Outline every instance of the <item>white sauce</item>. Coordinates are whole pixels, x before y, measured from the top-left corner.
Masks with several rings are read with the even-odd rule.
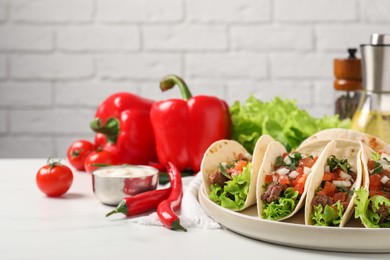
[[[101,177],[144,177],[153,175],[157,173],[157,169],[155,172],[153,169],[149,169],[145,167],[138,167],[131,166],[127,167],[112,167],[102,168],[93,172],[94,175]]]

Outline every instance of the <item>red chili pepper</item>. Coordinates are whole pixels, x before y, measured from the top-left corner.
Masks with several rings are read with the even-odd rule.
[[[123,92],[114,94],[108,97],[98,108],[96,112],[95,119],[91,123],[91,128],[97,133],[95,137],[95,145],[112,154],[117,164],[147,164],[152,161],[157,161],[154,135],[150,120],[150,110],[154,101],[137,96],[130,93]]]
[[[182,180],[180,172],[176,166],[168,161],[167,168],[168,173],[171,183],[171,191],[170,195],[168,199],[164,200],[158,205],[157,209],[157,213],[160,220],[164,226],[172,230],[177,230],[188,231],[182,226],[181,226],[179,218],[174,211],[180,208],[182,198],[183,194],[182,184]]]
[[[204,153],[211,144],[216,141],[222,139],[229,139],[231,134],[231,121],[229,108],[226,102],[215,97],[201,95],[192,97],[192,95],[184,81],[176,75],[169,75],[162,79],[160,83],[160,88],[165,91],[177,85],[179,88],[183,99],[172,99],[164,101],[158,101],[153,104],[150,113],[151,121],[156,140],[156,148],[159,162],[164,165],[171,161],[181,172],[189,168],[196,172],[200,171],[200,166]]]
[[[141,214],[156,208],[162,201],[168,198],[171,192],[171,188],[165,188],[167,189],[154,190],[141,193],[131,197],[124,198],[118,205],[116,209],[106,214],[106,217],[117,213],[121,213],[127,216],[133,216],[139,214]]]

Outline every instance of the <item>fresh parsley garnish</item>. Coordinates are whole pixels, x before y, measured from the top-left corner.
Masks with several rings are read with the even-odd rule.
[[[290,155],[289,156],[290,160],[291,158],[291,164],[289,165],[290,169],[291,170],[295,170],[297,166],[298,165],[300,160],[302,159],[302,155],[300,153],[296,152],[294,153]]]
[[[232,178],[226,171],[226,169],[220,162],[218,166],[220,172],[221,172],[222,175],[229,179],[233,179]]]
[[[283,163],[282,156],[278,156],[276,159],[275,166],[275,168],[280,168],[278,167],[283,166]]]
[[[371,172],[371,174],[375,174],[379,173],[383,171],[383,167],[379,162],[375,162],[374,168],[375,167]]]
[[[343,159],[341,160],[337,159],[334,155],[331,155],[330,158],[327,159],[327,164],[329,167],[331,172],[333,172],[336,168],[340,168],[343,171],[347,173],[349,173],[351,170],[351,165],[349,164],[347,159]]]

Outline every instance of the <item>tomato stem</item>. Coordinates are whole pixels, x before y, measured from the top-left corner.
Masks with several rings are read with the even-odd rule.
[[[48,166],[49,164],[50,169],[51,169],[57,166],[61,166],[62,164],[60,163],[60,159],[57,161],[56,162],[54,158],[50,156],[47,161]]]

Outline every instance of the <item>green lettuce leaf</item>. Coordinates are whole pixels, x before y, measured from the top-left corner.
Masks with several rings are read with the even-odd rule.
[[[217,204],[225,208],[232,209],[241,209],[244,205],[246,199],[248,195],[250,182],[251,178],[251,162],[245,168],[244,166],[242,173],[238,175],[233,175],[233,178],[225,183],[224,187],[220,187],[219,185],[215,184],[210,187],[211,191],[210,190],[209,198]]]
[[[340,121],[337,115],[331,116],[325,116],[319,119],[314,118],[307,112],[298,108],[295,101],[277,97],[273,100],[268,102],[262,102],[251,95],[243,105],[237,101],[230,107],[232,122],[232,138],[240,143],[251,153],[252,153],[257,140],[262,134],[268,134],[281,143],[289,150],[298,147],[302,141],[311,135],[319,131],[330,128],[348,128],[350,125],[350,120],[346,120]]]
[[[360,218],[362,222],[366,227],[373,228],[385,227],[390,228],[390,217],[386,217],[386,222],[382,223],[378,223],[381,217],[377,211],[381,205],[385,205],[390,207],[390,200],[382,196],[378,195],[373,196],[369,198],[369,192],[364,189],[360,189],[355,191],[356,195],[355,200],[355,218]],[[370,203],[371,207],[369,208]]]
[[[325,205],[325,210],[321,204],[317,205],[316,204],[313,208],[313,213],[311,217],[315,224],[315,225],[320,226],[338,226],[341,222],[343,214],[343,207],[340,202],[341,201],[337,201],[334,205],[338,209],[336,210],[332,207],[328,205]]]
[[[278,220],[291,214],[294,210],[296,206],[298,201],[297,201],[300,194],[291,187],[288,187],[279,198],[277,202],[265,203],[263,207],[262,214],[263,218],[271,220]]]

